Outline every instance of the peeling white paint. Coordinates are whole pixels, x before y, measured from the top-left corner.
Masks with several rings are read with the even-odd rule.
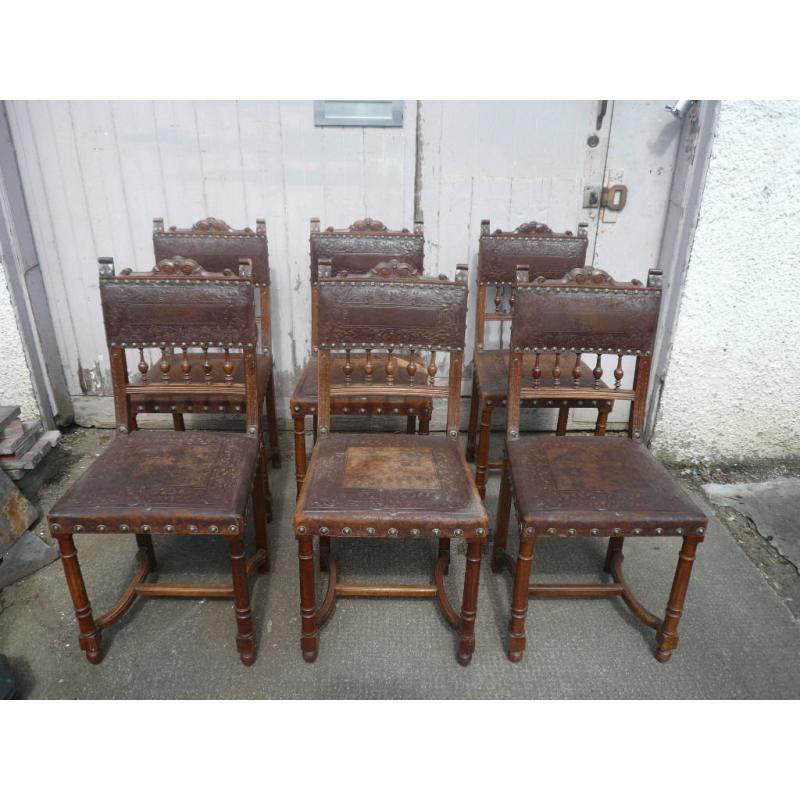
[[[800,235],[797,222],[797,207],[800,194],[800,102],[723,102],[692,251],[654,441],[654,450],[671,459],[702,458],[722,461],[786,457],[800,453],[800,338],[798,320]]]
[[[28,366],[19,333],[17,320],[6,278],[4,267],[0,261],[0,355],[0,405],[20,405],[22,419],[36,419],[39,415],[38,405],[35,399]]]

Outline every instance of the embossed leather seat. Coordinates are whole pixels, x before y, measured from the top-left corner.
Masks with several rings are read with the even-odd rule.
[[[48,513],[50,524],[59,526],[59,533],[119,533],[144,531],[151,534],[220,534],[230,530],[231,525],[242,531],[258,461],[259,449],[257,440],[248,434],[217,431],[139,431],[115,438]]]
[[[469,467],[458,444],[440,436],[431,436],[422,441],[401,435],[373,433],[340,433],[319,440],[314,449],[306,481],[297,503],[295,514],[303,520],[306,527],[325,528],[334,535],[343,527],[349,528],[348,536],[385,537],[461,537],[477,528],[486,527],[486,514],[474,485]]]
[[[528,527],[549,536],[679,535],[705,526],[705,516],[666,470],[644,446],[626,437],[566,437],[558,440],[538,435],[533,439],[528,437],[508,442],[506,450],[514,485],[515,505],[519,519]]]

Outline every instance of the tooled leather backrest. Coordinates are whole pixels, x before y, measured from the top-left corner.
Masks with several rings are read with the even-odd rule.
[[[320,348],[421,348],[448,351],[463,350],[467,305],[467,288],[464,281],[450,281],[441,278],[389,279],[374,276],[348,275],[347,277],[320,278],[318,304]]]
[[[101,262],[100,291],[107,341],[110,347],[136,348],[141,347],[234,347],[255,346],[257,341],[253,297],[254,290],[248,259],[238,263],[239,276],[230,269],[223,273],[209,272],[192,259],[166,259],[159,262],[150,273],[135,273],[126,268],[116,276],[109,259]]]
[[[265,221],[257,218],[255,231],[247,227],[239,230],[231,228],[224,220],[209,217],[196,223],[190,228],[181,229],[174,226],[165,231],[163,218],[154,218],[153,223],[153,243],[156,262],[178,256],[195,260],[210,272],[221,272],[228,268],[236,273],[239,258],[251,258],[253,280],[256,285],[269,286],[268,246]]]
[[[512,318],[511,351],[570,351],[582,353],[612,353],[630,355],[651,355],[656,334],[662,290],[656,285],[645,286],[640,282],[618,283],[602,270],[576,269],[560,280],[537,279],[532,282],[517,284]]]
[[[394,259],[412,265],[419,273],[423,271],[424,242],[422,221],[415,222],[413,232],[406,229],[390,231],[382,222],[368,218],[354,222],[347,229],[335,229],[331,227],[321,232],[319,218],[312,218],[310,240],[310,268],[312,285],[319,278],[319,264],[321,259],[329,260],[334,275],[344,269],[350,274],[366,274],[379,263]]]
[[[550,279],[559,279],[571,269],[585,266],[588,241],[585,228],[581,228],[577,236],[571,232],[555,233],[547,226],[536,222],[525,223],[512,232],[504,232],[499,229],[490,234],[490,220],[482,220],[481,225],[481,235],[479,245],[478,282],[485,284],[513,284],[517,265],[528,265],[530,280],[540,276]]]

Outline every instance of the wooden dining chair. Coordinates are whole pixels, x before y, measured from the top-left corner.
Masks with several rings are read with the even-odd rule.
[[[195,260],[208,272],[238,271],[239,259],[249,259],[252,266],[252,280],[255,286],[256,318],[259,334],[256,360],[260,398],[258,402],[266,405],[269,457],[274,468],[280,468],[280,458],[274,386],[270,315],[270,277],[266,225],[264,219],[257,219],[255,232],[250,228],[234,229],[223,220],[210,217],[198,221],[189,228],[165,227],[163,218],[153,218],[153,246],[156,263],[176,257]],[[183,413],[241,413],[244,406],[242,397],[214,398],[207,404],[199,405],[190,397],[174,397],[168,407],[155,390],[151,396],[143,392],[138,399],[137,413],[171,410],[175,430],[184,430]],[[160,384],[162,364],[154,364],[136,380],[155,388]],[[193,375],[203,375],[199,355],[193,354],[189,356]],[[213,376],[218,377],[222,364],[219,358],[209,357]],[[241,382],[241,358],[233,358],[237,379]]]
[[[482,542],[487,538],[488,519],[457,440],[459,433],[459,403],[467,302],[466,281],[426,278],[350,276],[342,278],[318,277],[316,296],[319,331],[318,390],[319,435],[295,509],[293,525],[299,548],[302,629],[301,650],[306,662],[316,660],[319,628],[334,610],[337,597],[428,597],[438,599],[445,619],[458,630],[457,660],[468,665],[474,649],[474,629]],[[342,582],[330,546],[331,539],[355,537],[368,540],[388,538],[437,539],[440,545],[432,583],[412,585],[360,584]],[[405,400],[447,400],[447,430],[444,436],[413,437],[388,433],[331,433],[331,401],[354,394],[367,397],[395,395]],[[460,618],[445,594],[443,578],[449,567],[450,539],[464,540],[467,547],[467,566]],[[322,604],[316,606],[313,538],[320,538],[320,557],[328,572],[328,588]],[[436,353],[449,352],[449,373],[446,386],[438,385]],[[418,370],[413,355],[425,353],[426,370]],[[398,370],[397,355],[404,352],[409,356],[405,370]],[[352,357],[357,350],[364,353],[363,367],[356,368]],[[334,371],[341,369],[341,380],[334,381]],[[344,353],[343,363],[334,357],[334,352]]]
[[[617,284],[606,272],[588,269],[575,269],[561,281],[539,279],[516,285],[512,327],[505,456],[492,561],[495,573],[507,567],[514,576],[508,656],[514,662],[522,658],[526,643],[524,628],[529,597],[621,597],[638,620],[656,630],[656,659],[666,662],[678,644],[677,632],[697,546],[707,529],[707,517],[642,443],[646,400],[661,297],[660,272],[652,271],[646,287],[638,281]],[[557,397],[555,366],[547,383],[540,371],[545,353],[559,361],[565,353],[574,354],[564,367],[583,373],[582,356],[591,354],[595,362],[593,385],[583,387],[580,374],[571,374],[576,397],[630,403],[628,437],[610,436],[599,438],[577,435],[557,439],[545,436],[519,436],[520,405],[526,400]],[[625,538],[677,536],[683,540],[665,616],[660,619],[642,606],[621,571]],[[529,583],[535,543],[542,538],[610,538],[604,568],[613,581],[595,584]],[[507,532],[512,498],[519,527],[519,547],[516,560],[506,553]],[[614,363],[612,386],[601,384],[603,356]],[[622,388],[627,362],[635,362],[633,388]],[[534,369],[527,368],[529,356],[534,358]]]
[[[490,462],[489,457],[492,418],[494,410],[505,406],[507,398],[509,352],[505,330],[511,323],[517,268],[525,266],[531,281],[538,277],[560,278],[573,268],[585,266],[588,239],[583,226],[576,237],[572,232],[555,233],[546,225],[534,222],[521,225],[513,232],[496,231],[490,234],[490,220],[482,220],[478,266],[478,283],[474,347],[473,383],[467,442],[467,459],[476,463],[476,483],[483,498],[490,468],[500,468],[502,462]],[[611,404],[593,397],[587,400],[579,396],[573,396],[573,381],[560,382],[561,390],[546,399],[525,401],[527,407],[557,408],[559,413],[556,433],[563,436],[566,432],[570,408],[597,408],[598,415],[595,433],[600,436],[604,435]],[[554,362],[550,354],[541,354],[542,381],[548,385]],[[592,385],[591,371],[583,369],[580,384],[584,388]],[[487,331],[487,322],[500,330]]]
[[[290,411],[294,423],[296,483],[299,494],[307,464],[306,441],[306,417],[312,417],[315,439],[317,432],[317,365],[318,327],[315,294],[321,264],[333,275],[345,272],[349,275],[368,274],[380,264],[400,263],[409,275],[421,275],[423,271],[424,243],[422,221],[415,222],[413,232],[406,229],[390,230],[380,221],[367,218],[355,222],[345,229],[328,228],[322,232],[318,218],[312,218],[310,238],[311,328],[312,354],[304,366],[290,402]],[[332,400],[331,413],[336,416],[406,416],[406,432],[415,434],[419,418],[419,433],[428,433],[432,407],[430,401],[416,397],[404,397],[392,394],[360,396],[350,394],[336,397]],[[344,385],[340,362],[336,363],[332,375],[333,385]],[[360,355],[353,365],[363,368]],[[424,364],[418,364],[418,369],[424,369]]]
[[[163,260],[150,273],[114,272],[108,264],[101,264],[100,291],[111,366],[117,436],[48,513],[49,530],[58,543],[80,631],[80,645],[93,665],[102,661],[101,632],[119,620],[138,596],[233,598],[238,631],[236,641],[241,660],[247,666],[256,660],[247,578],[253,570],[269,570],[264,483],[266,460],[261,434],[253,291],[249,264],[240,263],[239,274],[207,272],[193,260]],[[242,397],[247,432],[137,430],[136,409],[140,397],[150,388],[130,380],[125,351],[157,346],[168,360],[176,351],[180,372],[165,368],[158,390],[168,403],[173,398],[188,398],[201,405],[221,396],[231,403]],[[136,573],[119,600],[108,612],[96,618],[91,609],[75,548],[74,534],[115,535],[134,534],[138,545]],[[164,584],[147,581],[156,564],[153,535],[222,536],[229,542],[232,584]],[[250,496],[257,552],[247,561],[245,557],[245,531]],[[206,368],[206,351],[213,346],[223,349],[221,376]],[[199,368],[190,356],[198,348],[203,353]],[[193,370],[202,371],[200,381],[191,381]]]

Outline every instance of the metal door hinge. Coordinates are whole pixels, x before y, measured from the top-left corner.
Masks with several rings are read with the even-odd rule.
[[[622,184],[617,184],[607,187],[584,187],[583,196],[583,208],[606,208],[613,211],[621,211],[625,206],[627,200],[628,188]]]

